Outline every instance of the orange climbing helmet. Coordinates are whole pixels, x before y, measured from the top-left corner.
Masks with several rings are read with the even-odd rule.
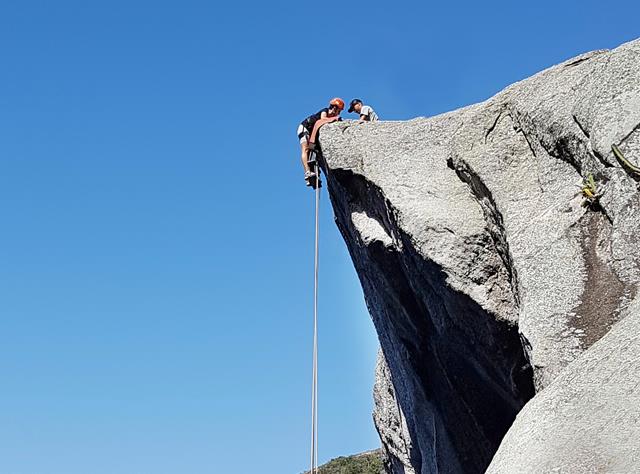
[[[330,105],[335,106],[341,111],[344,110],[345,104],[345,102],[340,98],[336,98],[338,97],[334,98],[329,102]]]

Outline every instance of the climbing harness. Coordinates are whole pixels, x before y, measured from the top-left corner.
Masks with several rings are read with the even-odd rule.
[[[312,381],[311,408],[311,465],[310,474],[318,474],[317,419],[318,381],[318,282],[319,256],[319,213],[321,181],[317,147],[316,146],[316,139],[319,128],[325,124],[338,120],[337,116],[318,120],[313,129],[309,142],[309,154],[307,158],[311,170],[315,172],[315,177],[310,184],[315,189],[315,242],[314,265],[314,287],[313,332]]]

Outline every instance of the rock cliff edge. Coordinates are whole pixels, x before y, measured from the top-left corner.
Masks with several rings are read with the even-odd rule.
[[[640,43],[637,39],[614,50],[589,52],[513,85],[486,102],[434,117],[401,122],[354,123],[344,122],[324,126],[319,137],[335,219],[355,264],[381,345],[374,396],[376,404],[374,418],[387,458],[387,469],[392,473],[561,472],[640,472],[640,298],[636,295],[640,276],[640,178],[618,161],[610,149],[615,144],[631,162],[640,162]],[[591,174],[601,195],[598,203],[584,208],[580,185]]]

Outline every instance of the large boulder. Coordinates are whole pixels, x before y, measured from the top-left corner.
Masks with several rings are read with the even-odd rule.
[[[324,126],[320,136],[324,166],[337,224],[345,240],[364,289],[365,298],[379,336],[383,357],[377,371],[375,419],[392,473],[485,472],[518,411],[532,398],[531,407],[561,375],[576,385],[580,375],[568,376],[567,368],[580,374],[581,360],[599,345],[615,344],[616,338],[602,338],[623,318],[636,295],[640,274],[640,196],[637,175],[620,164],[610,149],[615,143],[630,161],[640,161],[640,40],[609,51],[597,51],[580,56],[511,86],[488,101],[439,116],[402,122],[338,123]],[[520,450],[502,446],[496,472],[519,472],[513,452]],[[525,411],[504,443],[528,443]],[[594,179],[600,199],[586,203],[580,187],[591,174]],[[539,402],[534,416],[554,422],[553,402]],[[633,423],[640,410],[630,408],[618,423]],[[575,418],[584,421],[585,435],[598,428],[586,418]],[[589,383],[607,384],[606,369]],[[575,410],[592,408],[579,397]],[[603,450],[603,456],[619,456],[619,450]],[[640,383],[640,370],[629,371]],[[628,362],[640,369],[640,360]]]

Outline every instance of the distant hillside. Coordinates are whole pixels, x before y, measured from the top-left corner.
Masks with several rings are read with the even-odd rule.
[[[375,450],[347,457],[338,457],[319,467],[319,474],[384,474],[384,471],[381,456],[381,450]],[[305,474],[309,474],[308,470]]]

